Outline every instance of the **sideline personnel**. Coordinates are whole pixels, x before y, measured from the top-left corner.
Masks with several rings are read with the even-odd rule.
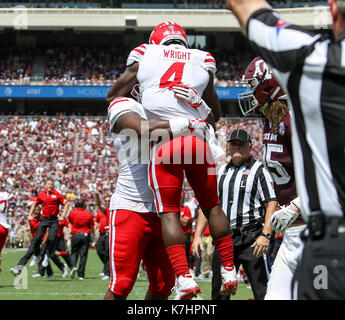
[[[85,200],[81,199],[78,199],[75,204],[76,209],[71,211],[68,216],[68,219],[71,223],[71,232],[72,236],[71,241],[71,260],[73,268],[72,269],[70,275],[72,279],[75,277],[75,273],[78,272],[79,280],[83,280],[85,275],[85,269],[86,265],[90,239],[90,232],[93,236],[94,232],[94,218],[91,212],[85,210]],[[79,267],[77,269],[77,263],[80,255]]]

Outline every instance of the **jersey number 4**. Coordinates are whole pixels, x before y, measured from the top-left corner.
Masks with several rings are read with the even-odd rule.
[[[162,88],[166,88],[166,87],[170,88],[175,85],[181,83],[185,63],[179,62],[174,62],[169,68],[160,79],[160,83],[159,87]]]

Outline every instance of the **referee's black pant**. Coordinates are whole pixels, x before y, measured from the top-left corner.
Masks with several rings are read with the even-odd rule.
[[[110,269],[109,250],[109,233],[107,232],[103,232],[105,233],[100,233],[96,243],[96,250],[99,257],[103,264],[104,265],[103,270],[104,275],[110,276]]]
[[[299,263],[292,282],[292,295],[293,299],[304,300],[345,300],[345,219],[337,218],[328,218],[325,223],[324,229],[324,235],[319,239],[312,239],[312,230],[307,230],[300,235],[304,242],[304,247],[301,259]]]
[[[78,270],[78,277],[83,278],[84,278],[88,252],[90,239],[90,235],[86,233],[74,233],[73,235],[72,233],[71,244],[71,249],[72,251],[71,256],[71,260],[73,268],[77,266],[78,260],[79,256],[80,258]]]
[[[46,242],[47,246],[46,248],[46,252],[49,258],[50,258],[55,254],[55,250],[57,241],[58,221],[58,218],[51,218],[41,217],[40,220],[40,224],[38,225],[36,235],[32,242],[33,247],[35,256],[38,256],[40,252],[40,246],[42,242],[42,239],[45,234],[47,229],[49,228],[49,230],[48,237]]]
[[[265,296],[267,287],[268,277],[265,262],[263,257],[256,257],[253,253],[254,248],[250,248],[262,230],[253,230],[245,231],[241,234],[235,235],[233,233],[234,255],[234,264],[237,272],[241,263],[249,280],[255,300],[263,300]],[[220,270],[221,266],[220,258],[217,250],[215,249],[213,254],[212,265],[212,300],[227,300],[231,298],[227,295],[220,294],[220,291],[222,283]]]

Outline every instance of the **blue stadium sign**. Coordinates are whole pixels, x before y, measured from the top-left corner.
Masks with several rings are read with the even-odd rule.
[[[0,98],[17,99],[21,98],[28,99],[104,99],[110,87],[108,86],[0,86]],[[221,100],[232,100],[237,99],[237,95],[245,91],[246,89],[242,87],[225,87],[223,88],[217,87],[216,92]]]

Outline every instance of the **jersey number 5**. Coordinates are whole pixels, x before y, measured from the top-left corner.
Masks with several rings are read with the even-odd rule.
[[[159,87],[162,88],[166,88],[166,87],[170,88],[175,85],[181,83],[185,63],[179,62],[174,62],[169,68],[160,79],[160,83]]]
[[[263,144],[263,160],[265,164],[269,169],[272,175],[274,180],[277,185],[287,184],[290,181],[291,177],[283,166],[279,161],[272,160],[271,158],[272,152],[282,153],[283,151],[283,145],[279,144],[268,144],[267,147]]]

